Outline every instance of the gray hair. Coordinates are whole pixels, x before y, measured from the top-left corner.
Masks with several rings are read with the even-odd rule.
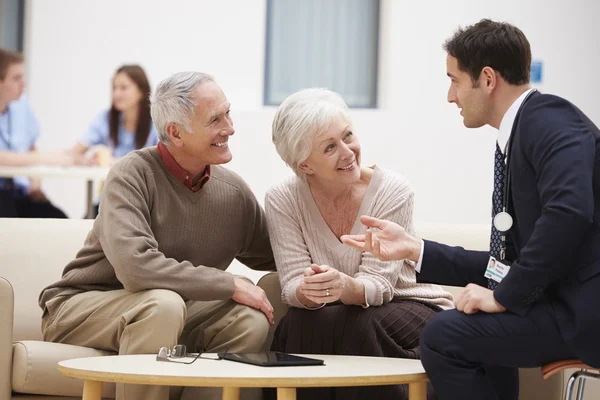
[[[167,78],[159,83],[151,98],[151,116],[158,133],[159,140],[164,143],[171,143],[166,131],[166,125],[169,123],[176,123],[182,125],[188,132],[191,131],[191,120],[194,114],[194,108],[196,104],[195,97],[195,89],[200,85],[206,82],[214,82],[214,78],[207,74],[196,72],[179,72]]]
[[[281,104],[276,112],[272,125],[272,139],[278,153],[282,159],[294,172],[298,177],[305,178],[305,174],[298,166],[310,156],[312,150],[312,138],[326,132],[332,122],[340,118],[351,124],[351,120],[348,111],[348,107],[340,95],[332,91],[321,88],[311,88],[299,91],[287,97]]]

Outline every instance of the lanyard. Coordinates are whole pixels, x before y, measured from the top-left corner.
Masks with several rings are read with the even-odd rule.
[[[6,137],[0,125],[0,139],[6,144],[9,151],[11,150],[11,138],[12,134],[11,129],[11,124],[10,107],[8,107],[6,112],[7,116],[7,128]]]

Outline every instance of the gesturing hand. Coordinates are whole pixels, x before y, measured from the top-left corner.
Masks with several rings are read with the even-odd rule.
[[[396,223],[367,216],[362,216],[360,219],[362,223],[368,227],[365,234],[357,235],[343,235],[340,240],[347,245],[357,250],[371,253],[381,260],[385,261],[407,259],[418,261],[421,249],[421,241],[407,233],[405,229]],[[374,233],[373,228],[379,229]]]
[[[465,288],[457,297],[455,301],[456,309],[465,313],[466,314],[472,314],[478,311],[489,313],[498,313],[506,311],[506,309],[494,299],[493,291],[475,284],[468,284]]]
[[[261,311],[265,314],[270,324],[274,324],[273,308],[266,295],[263,289],[237,276],[234,279],[234,292],[231,298],[238,303],[243,304]]]
[[[326,265],[320,265],[312,264],[310,268],[305,268],[303,281],[299,285],[300,292],[309,300],[318,304],[330,303],[339,300],[343,292],[346,285],[346,275],[342,274],[336,269]]]

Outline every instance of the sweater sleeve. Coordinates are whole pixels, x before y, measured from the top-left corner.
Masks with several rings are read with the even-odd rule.
[[[180,261],[167,257],[162,253],[152,230],[150,222],[150,212],[152,205],[149,187],[155,184],[153,177],[138,155],[133,153],[121,160],[111,168],[104,187],[101,202],[101,211],[95,222],[98,226],[99,238],[104,254],[114,269],[117,277],[126,290],[133,292],[151,289],[166,289],[178,293],[186,300],[222,300],[230,298],[234,289],[233,274],[210,267],[193,265],[188,261]]]
[[[367,302],[369,306],[378,306],[391,301],[394,296],[394,289],[398,284],[399,279],[413,285],[416,281],[414,269],[407,260],[381,261],[368,252],[363,252],[361,264],[355,278],[363,282],[367,291]],[[398,224],[406,229],[409,233],[414,234],[412,219],[413,215],[414,193],[409,183],[394,176],[392,182],[385,182],[378,197],[374,199],[376,203],[371,216],[381,219],[389,220]],[[368,290],[374,287],[374,292]]]
[[[292,203],[292,195],[287,189],[272,188],[267,193],[265,199],[265,210],[270,234],[270,238],[277,268],[282,290],[282,301],[291,306],[301,308],[308,308],[297,299],[296,291],[303,278],[303,270],[310,266],[312,262],[308,247],[304,239],[303,233]]]

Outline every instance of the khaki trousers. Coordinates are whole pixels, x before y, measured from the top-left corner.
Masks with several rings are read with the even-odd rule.
[[[203,301],[185,301],[176,293],[168,290],[155,289],[132,293],[124,290],[102,291],[89,291],[69,297],[57,297],[47,303],[48,310],[42,318],[42,329],[44,340],[54,342],[76,345],[117,352],[121,355],[134,354],[156,354],[161,346],[173,347],[177,343],[185,344],[189,352],[223,352],[228,347],[230,352],[250,352],[263,350],[269,327],[268,321],[262,312],[229,300]],[[169,387],[117,384],[117,400],[167,400],[169,396]],[[221,388],[190,388],[183,389],[181,399],[210,400],[221,398]],[[260,398],[260,390],[246,389],[241,391],[243,398]],[[172,389],[172,393],[181,393]]]

